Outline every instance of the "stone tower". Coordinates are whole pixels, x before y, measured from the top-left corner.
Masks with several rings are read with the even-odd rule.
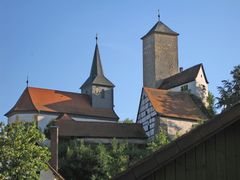
[[[110,81],[104,76],[103,70],[101,62],[99,50],[97,40],[96,42],[95,51],[94,53],[92,65],[89,77],[81,87],[81,90],[83,94],[87,94],[91,97],[92,105],[93,107],[98,108],[104,108],[113,109],[114,106],[113,101],[113,92],[114,84]]]
[[[178,34],[172,30],[159,20],[146,35],[142,37],[143,43],[143,86],[148,87],[154,88],[158,88],[161,83],[161,80],[168,77],[178,73]]]

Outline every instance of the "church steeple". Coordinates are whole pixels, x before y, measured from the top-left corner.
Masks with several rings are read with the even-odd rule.
[[[101,61],[100,56],[98,45],[97,39],[98,41],[97,35],[96,37],[96,42],[94,54],[92,64],[90,73],[89,77],[82,86],[81,89],[85,86],[93,85],[93,84],[97,85],[101,85],[110,87],[114,87],[114,84],[105,77],[104,74]]]
[[[88,78],[81,87],[81,90],[83,94],[87,94],[91,97],[92,105],[93,107],[98,108],[106,108],[113,109],[113,91],[114,85],[111,81],[106,78],[104,74],[100,56],[98,44],[98,39],[96,35],[96,42],[94,54],[91,69],[90,74]]]

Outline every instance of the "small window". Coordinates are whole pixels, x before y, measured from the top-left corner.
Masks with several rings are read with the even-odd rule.
[[[206,89],[206,86],[204,85],[200,85],[202,86],[202,89],[205,93]]]
[[[105,97],[105,91],[106,90],[102,89],[101,94],[101,98],[104,99]]]
[[[181,86],[181,91],[188,91],[188,85],[183,85],[185,86]]]

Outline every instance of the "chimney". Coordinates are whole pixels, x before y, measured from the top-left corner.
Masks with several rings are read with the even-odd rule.
[[[181,73],[183,71],[183,67],[180,67],[179,70]]]
[[[57,126],[51,126],[50,129],[50,136],[51,144],[50,142],[51,156],[51,161],[50,163],[53,168],[57,171],[58,171],[58,135],[59,127]]]

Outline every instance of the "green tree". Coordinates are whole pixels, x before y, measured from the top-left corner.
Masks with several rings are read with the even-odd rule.
[[[232,80],[222,80],[223,86],[219,86],[218,89],[220,97],[217,97],[218,102],[217,103],[217,107],[219,108],[226,109],[232,106],[240,100],[240,65],[236,66],[233,69],[230,74],[232,75]]]
[[[149,153],[153,152],[157,150],[163,146],[169,143],[170,141],[170,140],[165,129],[164,128],[160,128],[160,130],[158,134],[156,135],[155,135],[154,139],[147,144],[147,149],[149,152]]]
[[[135,122],[131,119],[127,118],[124,120],[123,119],[123,123],[130,123],[128,124],[133,123]]]
[[[127,145],[127,143],[120,143],[114,138],[112,141],[111,148],[109,150],[109,157],[110,155],[109,164],[109,170],[110,178],[119,173],[127,168],[128,161],[128,157],[126,153]]]
[[[97,179],[99,180],[108,179],[108,175],[106,171],[106,162],[103,162],[104,150],[101,146],[97,151],[95,147],[91,147],[90,145],[86,145],[83,141],[76,140],[66,140],[65,142],[61,142],[60,144],[59,155],[59,171],[62,176],[66,179],[72,180],[76,180],[80,179],[85,180],[93,180]]]
[[[211,118],[212,118],[216,115],[215,102],[215,98],[213,94],[209,91],[208,93],[207,102],[208,103],[207,110],[210,117]]]
[[[0,179],[9,179],[13,180],[18,179],[39,179],[39,171],[47,169],[47,163],[50,158],[50,154],[47,147],[44,147],[40,145],[44,142],[45,138],[44,136],[37,127],[34,123],[22,122],[16,122],[1,128],[0,133]]]

